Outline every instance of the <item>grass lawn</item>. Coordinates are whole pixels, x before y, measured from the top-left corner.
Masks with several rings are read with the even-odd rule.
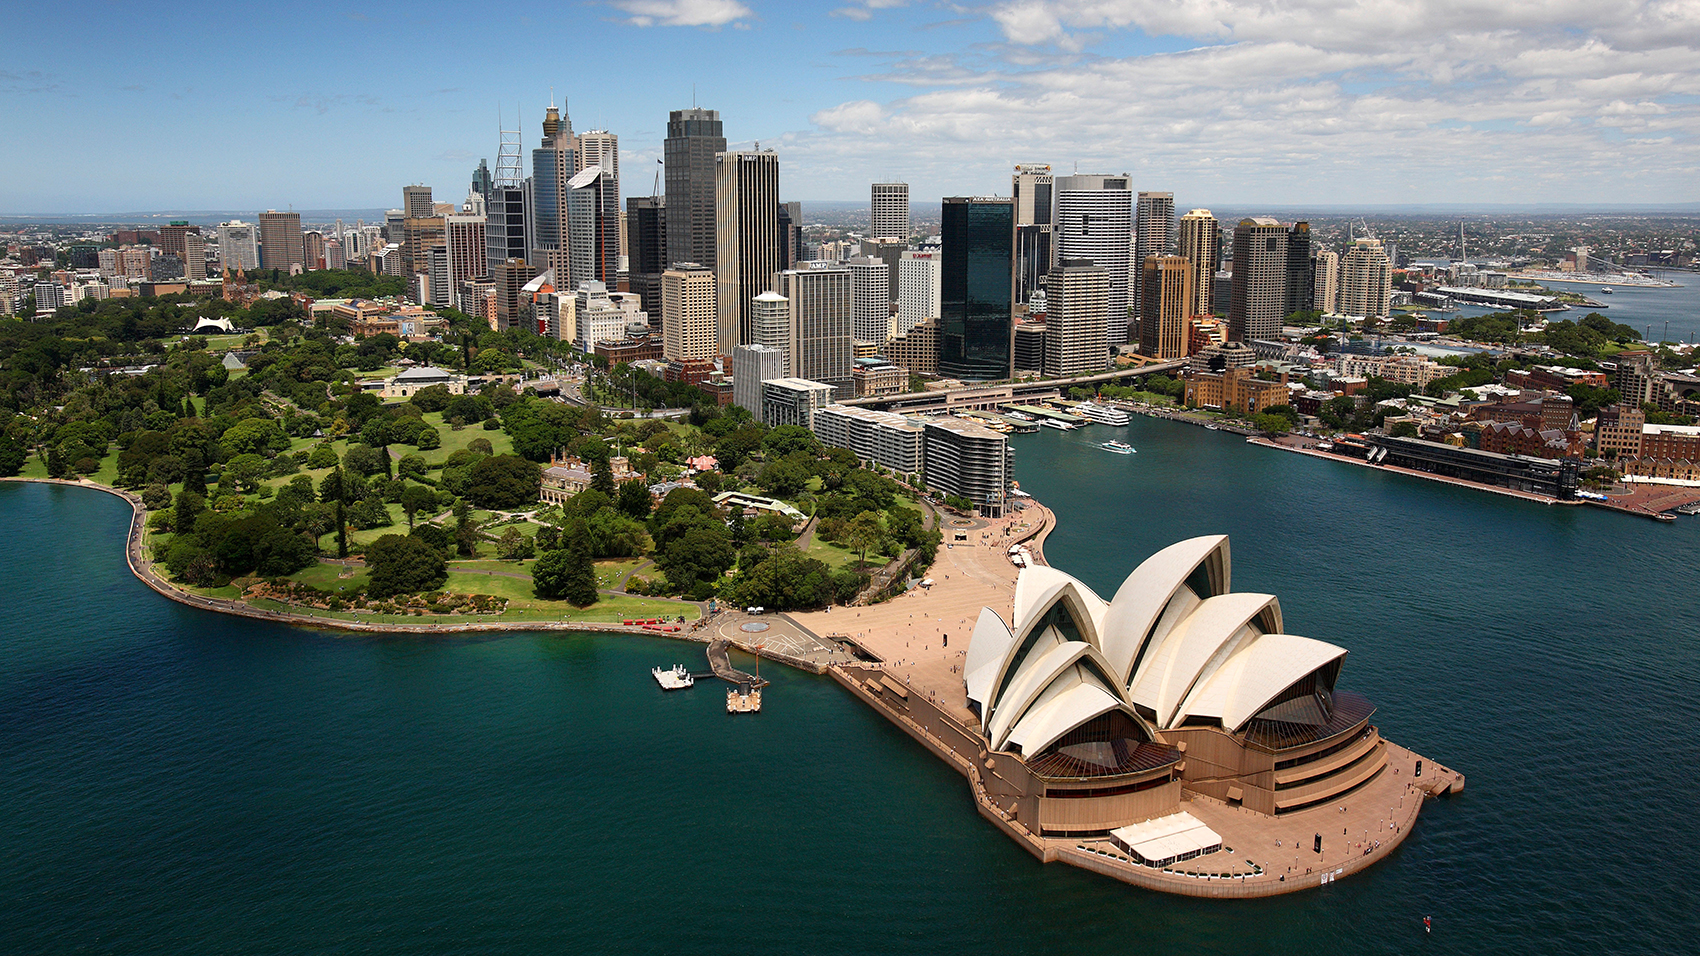
[[[442,441],[441,447],[435,450],[419,451],[408,447],[407,453],[421,455],[432,468],[438,468],[453,452],[465,449],[470,442],[478,438],[484,438],[489,441],[495,454],[511,454],[513,450],[511,438],[503,431],[485,431],[480,424],[470,424],[457,431],[443,422],[443,416],[441,412],[423,415],[424,420],[437,428]]]
[[[826,542],[817,537],[812,538],[805,552],[805,556],[819,560],[834,568],[850,567],[854,565],[856,554],[848,549]],[[878,560],[871,552],[868,556],[870,564]]]
[[[365,586],[369,579],[368,571],[363,568],[354,568],[355,573],[349,577],[343,578],[339,576],[344,570],[343,566],[327,563],[320,563],[288,576],[290,580],[322,590],[333,591],[340,587],[352,590]]]

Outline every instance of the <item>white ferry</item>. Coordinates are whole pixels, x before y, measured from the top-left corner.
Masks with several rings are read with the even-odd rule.
[[[1055,419],[1046,418],[1041,423],[1042,426],[1063,430],[1074,430],[1080,426]]]
[[[1073,408],[1072,413],[1096,423],[1117,426],[1124,426],[1130,423],[1130,416],[1123,410],[1090,402],[1083,402]]]
[[[1614,294],[1614,290],[1609,286],[1602,286],[1600,290],[1599,290],[1601,294]]]
[[[652,673],[660,686],[664,690],[688,689],[694,685],[694,678],[683,664],[676,664],[669,670],[664,670],[660,667],[653,668]]]
[[[1101,443],[1100,447],[1118,454],[1133,454],[1136,450],[1130,444],[1120,441],[1112,440]]]

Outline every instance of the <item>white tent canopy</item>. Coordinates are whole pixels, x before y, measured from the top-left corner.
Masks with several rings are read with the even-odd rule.
[[[1112,830],[1110,834],[1112,842],[1146,866],[1159,867],[1218,851],[1222,846],[1222,837],[1189,813],[1184,811]]]

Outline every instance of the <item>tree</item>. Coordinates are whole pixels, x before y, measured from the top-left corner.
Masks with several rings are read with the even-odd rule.
[[[414,441],[415,447],[421,450],[434,450],[441,447],[441,437],[439,431],[434,427],[429,426],[418,431]]]
[[[802,492],[807,485],[810,475],[806,468],[795,459],[785,458],[770,462],[764,466],[757,481],[769,494],[782,498],[791,498]]]
[[[610,465],[606,459],[600,459],[593,462],[591,488],[604,494],[612,496],[616,493],[616,486]]]
[[[647,485],[639,478],[631,478],[619,484],[617,500],[619,509],[635,520],[642,521],[649,516],[652,506],[652,499]]]
[[[1291,428],[1292,422],[1284,416],[1265,412],[1257,414],[1252,417],[1252,425],[1260,431],[1268,434],[1279,435],[1287,433]]]
[[[420,512],[434,508],[436,501],[436,493],[431,489],[421,485],[410,484],[403,490],[400,503],[407,518],[410,531],[414,528],[415,517]]]
[[[339,464],[339,459],[332,444],[327,441],[314,446],[306,461],[306,467],[311,469],[334,468]]]
[[[23,446],[8,436],[0,433],[0,476],[9,477],[17,475],[27,461],[27,451]]]
[[[819,454],[820,443],[809,429],[796,425],[783,425],[770,430],[762,440],[762,448],[772,457],[779,458],[796,453],[811,455]]]
[[[858,568],[866,564],[866,552],[878,546],[885,534],[878,512],[864,511],[851,519],[844,532],[844,543],[858,552]]]
[[[489,509],[508,509],[536,501],[540,492],[541,468],[536,464],[516,455],[501,455],[482,459],[473,464],[467,474],[466,497],[478,506]]]
[[[350,473],[369,476],[387,471],[386,466],[387,453],[380,451],[376,448],[365,444],[355,444],[350,447],[344,456],[343,468]]]
[[[552,600],[566,600],[580,607],[590,606],[598,599],[594,566],[587,549],[579,546],[547,552],[533,565],[534,593],[540,598]]]
[[[403,593],[430,591],[441,587],[447,579],[446,563],[441,552],[419,537],[390,534],[382,536],[366,548],[366,562],[370,570],[369,596],[381,598]]]
[[[417,391],[409,400],[412,405],[427,413],[444,411],[454,398],[446,385],[432,385]]]
[[[498,538],[496,545],[498,558],[508,560],[523,560],[535,555],[535,545],[532,538],[524,535],[517,527],[508,526]]]

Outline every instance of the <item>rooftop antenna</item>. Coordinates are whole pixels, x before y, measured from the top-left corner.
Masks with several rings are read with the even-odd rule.
[[[523,183],[522,131],[518,129],[511,130],[504,128],[499,107],[499,143],[494,180],[496,185],[508,187],[520,187]]]

